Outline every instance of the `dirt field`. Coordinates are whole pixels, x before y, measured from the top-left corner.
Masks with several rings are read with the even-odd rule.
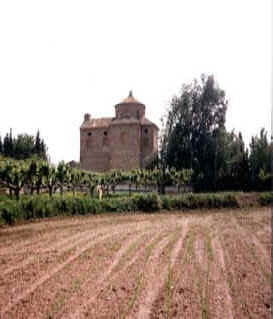
[[[146,214],[126,215],[111,215],[99,217],[66,218],[61,220],[50,220],[8,228],[0,229],[0,318],[164,318],[271,318],[271,265],[270,261],[271,247],[271,211],[267,209],[246,211],[228,211],[186,214],[182,213],[150,215]]]

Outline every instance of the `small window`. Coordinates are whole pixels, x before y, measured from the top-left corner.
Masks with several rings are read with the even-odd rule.
[[[146,127],[144,130],[145,134],[149,133],[148,132],[148,129]]]
[[[139,110],[137,110],[137,114],[136,115],[137,119],[140,119],[140,114]]]
[[[92,136],[92,132],[88,132],[88,136]]]
[[[107,134],[107,131],[104,131],[104,136],[107,136],[108,132]]]

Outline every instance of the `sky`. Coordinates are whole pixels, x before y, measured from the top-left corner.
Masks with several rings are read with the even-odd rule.
[[[1,0],[0,5],[0,131],[2,138],[12,127],[14,135],[22,133],[36,134],[38,128],[48,147],[49,154],[52,162],[79,160],[80,144],[80,126],[83,121],[84,113],[90,113],[93,118],[114,116],[114,105],[128,96],[129,90],[133,90],[134,97],[146,105],[146,116],[160,127],[160,119],[165,113],[172,97],[180,92],[183,83],[189,83],[195,78],[199,79],[202,73],[213,74],[220,87],[226,92],[229,103],[226,120],[226,129],[243,133],[244,140],[248,143],[252,135],[257,135],[263,126],[270,133],[271,126],[272,14],[271,0],[174,0],[165,1],[157,0],[109,0],[75,1],[65,0],[29,1]]]

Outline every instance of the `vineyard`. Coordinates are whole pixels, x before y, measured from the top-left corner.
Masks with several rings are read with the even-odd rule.
[[[189,184],[192,176],[192,171],[187,169],[179,171],[172,169],[166,172],[158,169],[151,170],[137,169],[127,172],[116,170],[104,173],[95,173],[73,168],[61,161],[57,167],[44,161],[31,160],[27,161],[4,160],[0,162],[0,186],[7,188],[11,197],[14,195],[16,199],[20,199],[20,193],[24,190],[32,194],[46,191],[51,197],[57,190],[62,195],[67,190],[72,191],[74,196],[77,190],[88,189],[90,196],[93,197],[96,185],[101,185],[104,194],[114,193],[117,186],[126,183],[129,189],[129,195],[131,195],[131,189],[134,185],[136,190],[141,186],[147,190],[148,187],[158,188],[160,190],[164,185],[168,183],[176,186],[179,192],[181,187]]]

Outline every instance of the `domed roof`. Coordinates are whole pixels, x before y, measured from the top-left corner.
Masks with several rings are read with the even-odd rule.
[[[126,98],[121,102],[118,104],[144,104],[135,99],[131,90],[130,89],[128,97]]]

